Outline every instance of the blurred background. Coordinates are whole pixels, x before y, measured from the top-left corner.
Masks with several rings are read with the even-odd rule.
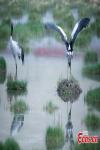
[[[96,135],[100,136],[100,1],[98,0],[50,0],[52,1],[46,0],[0,0],[0,150],[75,150],[100,150],[100,143],[96,144],[80,145],[77,144],[77,136],[79,131],[87,130],[89,135]],[[72,76],[76,79],[82,90],[82,92],[78,98],[65,102],[58,96],[57,89],[60,81],[67,78],[67,59],[64,52],[65,48],[66,48],[61,39],[58,33],[44,29],[44,23],[49,22],[57,24],[63,28],[69,39],[73,28],[76,22],[84,17],[90,17],[90,23],[87,29],[80,33],[75,43],[74,50],[74,56],[72,62]],[[13,80],[16,72],[14,60],[8,46],[8,42],[10,38],[11,22],[14,24],[14,31],[13,38],[23,47],[25,54],[25,62],[22,66],[20,61],[17,61],[18,67],[17,80]],[[69,117],[71,124],[71,136],[68,135],[68,125]]]

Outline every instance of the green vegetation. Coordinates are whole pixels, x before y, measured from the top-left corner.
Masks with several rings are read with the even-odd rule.
[[[17,142],[13,139],[11,138],[9,138],[5,141],[4,146],[4,150],[20,150],[20,148]]]
[[[3,23],[1,24],[0,25],[0,49],[5,49],[7,47],[7,43],[9,35],[9,28],[7,24]]]
[[[6,78],[6,62],[4,58],[2,57],[0,57],[0,83],[4,83],[4,82]]]
[[[64,144],[64,134],[63,130],[59,127],[52,127],[54,128],[50,127],[49,127],[46,132],[46,142],[47,150],[56,150],[62,148]]]
[[[0,72],[7,70],[6,69],[6,62],[4,58],[2,57],[0,57]]]
[[[5,143],[0,142],[0,150],[20,150],[20,148],[17,142],[12,138],[7,138],[9,139],[6,139]]]
[[[100,128],[100,118],[98,117],[94,114],[88,114],[85,119],[85,123],[88,129],[92,130],[96,130]]]
[[[96,89],[90,90],[88,91],[85,97],[85,101],[86,101],[88,105],[92,106],[94,108],[98,109],[100,112],[100,87],[98,88],[94,88]]]
[[[14,35],[13,35],[15,40],[19,42],[19,46],[20,44],[23,48],[25,52],[29,52],[30,50],[30,43],[29,43],[31,39],[36,39],[38,37],[42,37],[44,33],[44,28],[43,24],[39,21],[33,22],[35,21],[30,20],[32,21],[28,21],[28,23],[24,24],[18,24],[15,26],[14,27]],[[5,25],[3,22],[0,26],[1,27],[0,30],[1,34],[0,35],[0,49],[5,49],[7,47],[8,39],[9,41],[10,29],[10,23]]]
[[[36,39],[38,37],[42,37],[44,33],[44,29],[43,24],[39,21],[35,22],[31,21],[26,24],[22,25],[20,24],[16,25],[14,33],[14,36],[17,41],[19,41],[20,44],[23,48],[25,52],[29,52],[30,50],[30,44],[29,43],[30,39],[34,39],[32,38]]]
[[[83,70],[83,75],[87,76],[88,77],[96,80],[100,80],[100,63],[95,63],[97,64],[90,64],[84,67]]]
[[[75,150],[99,150],[100,148],[100,142],[95,144],[91,143],[85,144],[81,144],[75,143]]]
[[[6,47],[10,31],[10,21],[12,17],[17,18],[18,18],[24,15],[23,14],[27,13],[29,16],[29,20],[27,24],[19,24],[14,28],[17,28],[15,34],[16,39],[18,39],[18,40],[26,52],[30,50],[29,40],[39,37],[42,37],[44,33],[44,28],[41,22],[42,18],[42,17],[46,11],[51,10],[51,11],[53,14],[55,21],[64,29],[67,34],[67,35],[71,35],[68,33],[71,33],[73,27],[76,21],[75,21],[71,10],[76,8],[79,14],[79,18],[90,16],[90,18],[94,17],[94,21],[95,22],[91,23],[91,26],[81,34],[79,36],[75,44],[76,48],[76,50],[80,48],[82,48],[80,50],[84,48],[84,46],[88,46],[89,43],[92,37],[92,36],[97,35],[99,38],[100,36],[100,27],[99,20],[100,12],[99,5],[95,4],[95,1],[94,3],[90,3],[90,1],[87,1],[83,2],[79,0],[73,1],[70,2],[70,0],[66,1],[67,0],[60,1],[56,0],[52,1],[46,0],[40,0],[42,1],[36,0],[38,1],[33,0],[29,1],[25,0],[20,0],[9,2],[11,1],[2,0],[0,3],[0,13],[1,22],[0,25],[0,49],[4,49]],[[30,23],[32,27],[32,30],[30,30]]]
[[[7,90],[8,97],[9,96],[20,96],[27,95],[27,90],[23,91],[25,90]]]
[[[85,53],[85,55],[84,59],[85,63],[96,63],[98,61],[98,57],[97,53],[92,51],[89,51]]]
[[[58,108],[59,107],[55,106],[51,101],[47,103],[47,104],[43,109],[50,114],[54,113]]]
[[[4,150],[4,146],[2,142],[0,142],[0,150]]]
[[[5,82],[6,78],[6,71],[2,72],[0,72],[0,84],[3,84]]]
[[[11,105],[10,109],[11,111],[12,112],[16,114],[21,113],[25,113],[28,109],[28,107],[26,103],[22,100],[17,100],[19,101],[15,101],[15,103]]]
[[[7,85],[7,90],[8,92],[12,92],[12,91],[16,93],[17,92],[22,93],[27,91],[27,82],[22,80],[9,80],[8,78]]]

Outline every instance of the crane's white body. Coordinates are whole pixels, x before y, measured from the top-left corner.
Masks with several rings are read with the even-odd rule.
[[[15,61],[16,71],[15,80],[17,77],[17,58],[21,59],[22,60],[22,64],[24,64],[24,53],[23,48],[19,46],[18,42],[13,39],[13,25],[11,22],[11,32],[9,40],[9,49],[11,50],[13,57]]]
[[[10,38],[9,44],[11,51],[15,58],[16,57],[18,56],[21,57],[21,49],[18,44],[19,43],[14,40],[13,39],[11,35]]]

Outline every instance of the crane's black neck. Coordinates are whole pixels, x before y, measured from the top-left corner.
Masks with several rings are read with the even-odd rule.
[[[13,24],[11,22],[11,37],[13,34]]]
[[[72,52],[73,50],[73,45],[72,41],[67,42],[65,43],[67,51],[68,51]]]

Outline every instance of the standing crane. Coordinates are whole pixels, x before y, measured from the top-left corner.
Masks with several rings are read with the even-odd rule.
[[[13,32],[14,28],[12,22],[11,24],[11,32],[10,36],[9,45],[11,51],[14,59],[15,60],[16,72],[16,78],[17,76],[17,58],[21,59],[23,65],[24,63],[24,51],[22,47],[20,46],[19,46],[18,42],[13,39]]]

